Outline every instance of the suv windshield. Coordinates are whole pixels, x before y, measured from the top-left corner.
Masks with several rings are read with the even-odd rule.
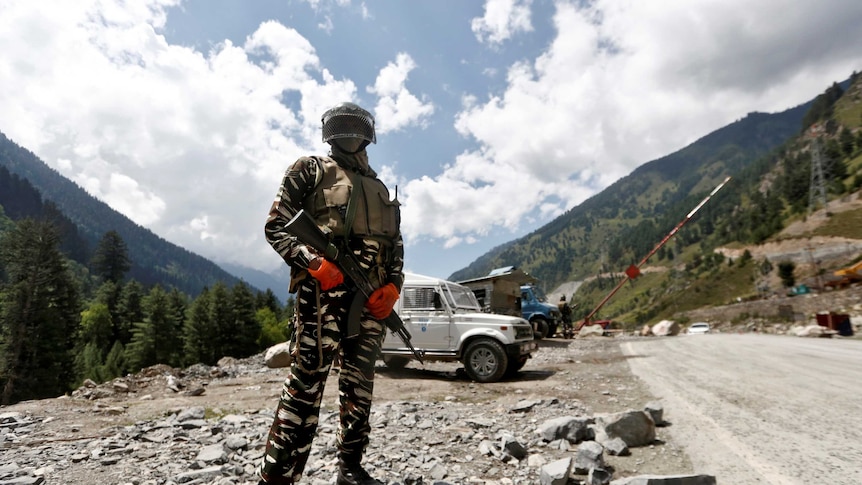
[[[446,284],[445,296],[450,306],[456,309],[464,309],[477,312],[481,311],[480,305],[474,294],[469,288],[458,285]]]

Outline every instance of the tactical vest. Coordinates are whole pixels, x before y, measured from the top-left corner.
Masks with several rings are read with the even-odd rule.
[[[394,246],[394,241],[399,232],[400,204],[397,200],[390,200],[388,189],[378,178],[364,176],[344,169],[331,157],[310,157],[319,163],[318,175],[314,189],[304,202],[304,206],[319,226],[328,226],[334,236],[347,239],[354,237],[375,239],[390,247]],[[361,196],[355,199],[355,208],[348,211],[351,195],[356,189],[355,184],[361,184]],[[353,213],[352,221],[348,220],[348,212]]]

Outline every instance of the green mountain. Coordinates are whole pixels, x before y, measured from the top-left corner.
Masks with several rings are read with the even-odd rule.
[[[774,236],[791,221],[804,217],[808,207],[813,140],[822,145],[826,160],[830,160],[830,198],[856,190],[862,145],[859,133],[860,118],[858,102],[862,86],[855,74],[845,82],[833,85],[814,100],[779,113],[754,113],[711,133],[679,151],[647,163],[599,193],[528,235],[497,247],[448,278],[457,281],[484,276],[497,267],[515,266],[538,278],[547,293],[568,282],[588,280],[592,283],[581,285],[576,295],[582,317],[613,287],[621,270],[644,259],[725,177],[733,177],[707,204],[648,261],[664,271],[643,276],[625,288],[628,294],[602,313],[605,318],[623,317],[640,323],[667,313],[668,301],[679,302],[680,294],[697,285],[700,278],[708,281],[724,270],[724,257],[713,252],[718,246],[759,244]],[[712,299],[689,297],[690,302],[702,305],[722,303],[749,290],[740,288]],[[749,267],[743,278],[746,288],[751,288]],[[703,293],[718,294],[705,288]]]
[[[209,260],[171,243],[149,231],[90,195],[77,185],[49,167],[31,152],[19,146],[0,132],[0,220],[13,221],[28,217],[40,219],[47,218],[60,226],[64,252],[71,259],[86,267],[100,239],[109,231],[116,231],[126,244],[132,264],[128,276],[146,285],[160,284],[166,288],[174,287],[192,296],[198,295],[204,287],[211,287],[220,280],[231,287],[241,280]],[[4,224],[0,221],[0,231]]]

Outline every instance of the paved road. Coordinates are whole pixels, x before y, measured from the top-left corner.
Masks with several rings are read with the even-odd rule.
[[[651,391],[663,404],[673,440],[688,451],[696,472],[714,475],[720,485],[862,485],[862,340],[805,338],[751,334],[710,334],[647,339],[623,342],[621,346],[634,373],[648,385]]]

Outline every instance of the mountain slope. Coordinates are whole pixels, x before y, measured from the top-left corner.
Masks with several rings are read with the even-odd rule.
[[[808,217],[822,217],[827,223],[799,237],[810,239],[816,235],[845,241],[839,259],[852,260],[856,246],[862,247],[862,233],[857,229],[862,210],[852,209],[837,214],[830,210],[809,213],[823,206],[809,197],[814,161],[829,175],[823,182],[830,198],[853,199],[862,186],[862,76],[853,75],[844,83],[835,83],[810,102],[777,114],[754,113],[703,138],[677,152],[644,165],[595,196],[527,236],[498,247],[449,277],[457,281],[487,274],[492,268],[514,265],[537,277],[547,292],[556,292],[562,283],[578,281],[576,318],[585,317],[620,280],[620,271],[644,258],[726,175],[733,179],[651,258],[642,276],[622,287],[595,318],[619,318],[631,324],[640,324],[693,309],[783,292],[776,265],[783,263],[798,264],[793,276],[803,278],[825,268],[799,261],[770,260],[754,249],[765,242],[788,237],[781,229]]]
[[[149,231],[90,195],[77,185],[49,167],[31,152],[19,146],[0,133],[0,165],[27,182],[37,189],[43,200],[49,202],[76,225],[78,234],[87,241],[90,248],[96,248],[101,237],[107,232],[113,230],[120,234],[127,246],[132,265],[128,275],[146,285],[159,283],[166,287],[173,286],[194,297],[206,286],[212,287],[218,280],[233,286],[239,279],[209,260],[171,243]],[[78,254],[69,256],[85,265],[89,263],[88,256]]]
[[[700,139],[679,151],[643,165],[594,196],[527,236],[495,248],[465,268],[452,274],[449,278],[457,281],[485,275],[496,267],[515,265],[540,279],[547,288],[553,288],[565,281],[581,279],[602,269],[602,265],[625,259],[631,260],[644,255],[696,204],[699,200],[728,175],[734,175],[799,132],[802,118],[808,108],[808,103],[776,114],[753,113]],[[634,246],[627,251],[617,242],[625,232],[637,234]]]

